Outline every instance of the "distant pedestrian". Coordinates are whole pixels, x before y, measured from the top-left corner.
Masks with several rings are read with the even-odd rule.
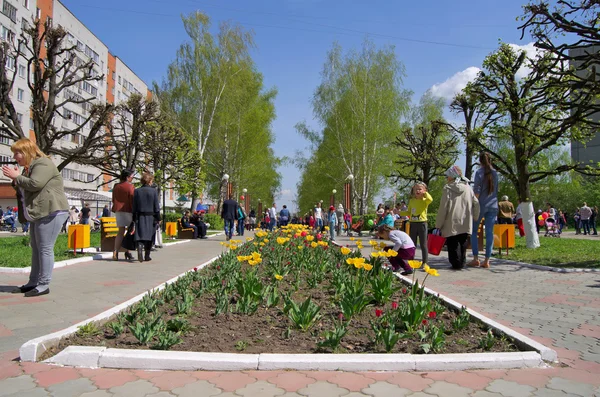
[[[269,210],[270,223],[269,224],[269,230],[272,231],[276,228],[277,222],[277,214],[276,203],[273,203],[271,208]]]
[[[422,261],[425,265],[428,260],[427,242],[428,228],[427,208],[433,200],[427,189],[427,185],[423,182],[417,182],[412,187],[408,205],[408,209],[410,220],[410,225],[409,234],[415,246],[417,245],[417,239],[420,245],[422,256]]]
[[[337,218],[336,211],[334,206],[330,206],[329,208],[328,217],[328,223],[330,235],[330,239],[331,241],[335,241],[336,232],[336,228],[338,223]]]
[[[588,207],[586,202],[584,202],[582,207],[580,209],[581,223],[583,231],[583,234],[586,235],[590,234],[590,219],[592,215],[592,211],[590,207]]]
[[[580,209],[578,208],[577,207],[573,216],[574,221],[575,225],[576,235],[582,234],[581,233],[581,220]]]
[[[592,209],[592,214],[590,218],[590,228],[593,229],[593,235],[598,235],[597,230],[597,225],[598,207],[596,206],[595,205]]]
[[[150,254],[156,231],[156,226],[160,221],[160,208],[158,194],[157,190],[151,186],[154,179],[153,175],[149,173],[144,173],[141,178],[142,186],[134,190],[132,213],[134,224],[134,233],[138,257],[139,262],[151,260]]]
[[[221,216],[224,221],[224,227],[227,241],[231,240],[234,230],[234,226],[237,215],[238,209],[238,204],[232,197],[232,195],[230,195],[227,200],[224,201],[222,207]]]
[[[324,215],[321,207],[321,203],[319,201],[313,211],[314,221],[315,221],[314,226],[315,230],[321,231],[324,225],[323,222],[323,215]]]
[[[109,208],[108,204],[104,206],[102,213],[102,217],[110,217],[111,212]]]
[[[113,260],[117,262],[119,254],[122,248],[122,244],[127,228],[131,226],[133,219],[132,215],[133,207],[133,199],[135,187],[132,183],[134,173],[130,170],[123,170],[119,178],[119,183],[115,184],[112,190],[112,211],[114,212],[118,230],[115,240],[113,255]],[[128,260],[133,260],[133,257],[129,250],[125,249],[124,257]]]
[[[85,204],[81,211],[80,212],[80,224],[87,225],[91,224],[90,223],[90,215],[91,211],[89,203],[85,203]]]
[[[502,196],[502,201],[498,203],[498,224],[513,224],[513,217],[515,214],[515,210],[513,204],[508,199],[507,195]]]
[[[283,204],[282,209],[279,214],[280,218],[279,217],[281,226],[285,226],[289,223],[291,216],[289,210],[288,210],[286,205],[284,205]]]

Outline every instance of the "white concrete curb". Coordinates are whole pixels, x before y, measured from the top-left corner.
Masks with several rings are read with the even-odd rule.
[[[120,304],[89,319],[83,321],[65,329],[30,340],[22,345],[19,350],[21,361],[37,361],[37,358],[48,349],[57,345],[62,338],[76,332],[80,326],[84,325],[91,322],[97,322],[106,320],[135,303],[139,301],[149,292],[161,290],[168,284],[172,283],[187,273],[195,270],[190,269],[150,290],[142,293]],[[200,269],[208,265],[220,257],[217,256],[194,268]]]
[[[505,326],[471,309],[467,308],[469,314],[494,330],[505,334],[509,336],[521,347],[526,347],[534,349],[541,357],[545,361],[556,362],[558,358],[556,351],[545,346],[540,343]],[[453,307],[457,310],[461,310],[465,306],[455,301],[450,298],[436,292],[425,286],[425,292],[430,295],[434,295],[443,300],[449,305]],[[412,285],[412,278],[394,273],[407,284]]]
[[[222,353],[207,353],[120,349],[93,347],[71,346],[46,361],[54,364],[89,367],[126,368],[161,370],[278,370],[286,369],[303,370],[392,371],[417,371],[524,368],[545,366],[544,361],[557,361],[557,355],[555,351],[488,318],[468,308],[470,315],[497,331],[507,334],[521,346],[536,350],[524,352],[422,355],[402,354],[248,354]],[[20,356],[22,361],[34,361],[48,349],[57,345],[62,338],[75,333],[80,326],[88,323],[106,320],[143,298],[145,292],[90,319],[81,322],[63,330],[31,340],[20,346]],[[425,293],[437,296],[459,311],[463,305],[426,287]],[[166,284],[174,282],[188,271],[163,283],[151,291],[163,289]],[[411,279],[396,273],[397,277],[408,284],[412,283]],[[220,257],[215,257],[197,268],[203,268]]]

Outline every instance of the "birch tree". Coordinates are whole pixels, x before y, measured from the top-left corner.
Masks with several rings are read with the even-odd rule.
[[[375,194],[381,189],[385,181],[384,176],[391,167],[393,153],[387,148],[399,130],[399,120],[407,109],[408,95],[402,88],[402,79],[404,75],[404,66],[396,57],[393,47],[377,48],[371,41],[366,40],[359,51],[351,51],[344,56],[341,46],[335,43],[328,54],[322,73],[322,81],[316,90],[313,100],[313,112],[323,128],[321,132],[312,131],[301,123],[297,129],[300,134],[317,144],[326,144],[331,158],[338,162],[339,166],[331,170],[332,174],[329,179],[331,185],[340,187],[348,175],[352,174],[354,178],[352,193],[353,201],[356,205],[354,211],[364,215]]]
[[[167,78],[163,85],[163,91],[170,92],[170,107],[176,115],[181,126],[194,136],[200,159],[204,159],[212,135],[215,127],[216,117],[224,96],[230,88],[231,79],[242,70],[243,66],[251,64],[249,49],[254,46],[253,34],[229,23],[221,23],[217,35],[210,33],[211,24],[207,15],[197,11],[183,18],[184,28],[189,38],[189,42],[183,43],[177,52],[176,60],[169,66]],[[192,192],[196,195],[200,192]]]

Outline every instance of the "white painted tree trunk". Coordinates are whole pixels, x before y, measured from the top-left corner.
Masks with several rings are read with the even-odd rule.
[[[526,239],[526,244],[527,248],[537,248],[540,246],[539,237],[537,232],[535,214],[532,202],[524,202],[519,204],[519,206],[521,209],[523,223]]]

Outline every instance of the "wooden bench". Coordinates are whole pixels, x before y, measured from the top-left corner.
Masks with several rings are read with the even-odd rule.
[[[116,219],[115,217],[100,217],[101,227],[101,251],[105,252],[109,252],[114,251],[115,238],[117,235],[119,230],[117,226]]]
[[[183,228],[181,223],[181,219],[178,219],[177,224],[177,239],[193,239],[194,237],[194,229],[192,228]]]

